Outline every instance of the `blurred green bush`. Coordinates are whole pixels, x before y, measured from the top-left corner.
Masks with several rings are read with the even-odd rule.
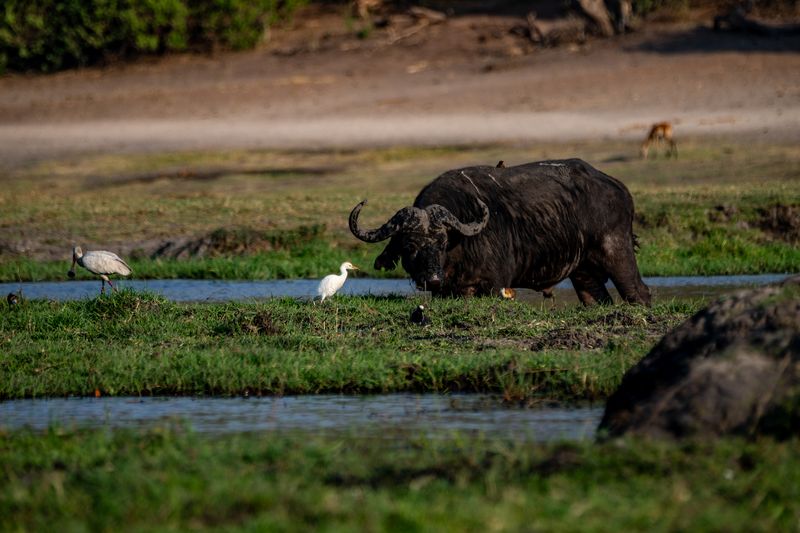
[[[3,0],[0,4],[0,70],[49,72],[63,69],[90,65],[122,57],[187,50],[246,49],[257,45],[268,26],[288,17],[308,0]]]

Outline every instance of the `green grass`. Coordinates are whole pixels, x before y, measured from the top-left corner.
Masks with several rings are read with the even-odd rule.
[[[54,429],[41,434],[24,431],[5,432],[0,442],[0,530],[148,531],[152,530],[325,531],[795,531],[800,521],[800,442],[789,442],[724,440],[718,442],[677,444],[630,441],[540,446],[465,436],[433,441],[410,437],[377,441],[354,437],[293,436],[267,433],[208,438],[176,426],[144,431],[66,431]]]
[[[634,196],[637,212],[634,228],[641,241],[640,268],[645,275],[749,274],[800,271],[800,229],[797,221],[800,202],[800,150],[796,145],[739,144],[717,139],[682,140],[680,159],[639,160],[634,146],[619,142],[578,143],[530,147],[506,146],[383,149],[358,151],[298,152],[241,151],[92,157],[66,161],[48,161],[0,174],[0,281],[64,280],[73,244],[116,251],[131,261],[136,278],[190,278],[249,279],[317,277],[334,271],[343,259],[360,263],[369,275],[406,276],[401,268],[390,274],[377,274],[370,266],[384,246],[359,242],[348,232],[347,217],[354,204],[367,197],[370,201],[362,216],[365,226],[378,226],[401,207],[409,205],[420,188],[447,169],[476,164],[493,164],[501,158],[509,165],[540,159],[579,156],[626,183]],[[220,233],[262,237],[200,257],[152,259],[150,254],[162,243],[177,239],[209,237]],[[777,204],[794,210],[784,231],[771,231],[766,211]],[[297,235],[310,228],[317,229],[299,241]]]
[[[331,392],[364,393],[403,391],[497,391],[513,401],[544,397],[572,400],[604,398],[616,388],[624,372],[647,352],[660,336],[698,308],[698,303],[667,302],[650,309],[628,306],[553,311],[543,306],[486,298],[434,300],[428,303],[432,324],[424,329],[408,322],[408,314],[418,301],[401,298],[337,297],[321,306],[286,298],[254,303],[216,304],[176,304],[159,297],[125,290],[110,296],[74,302],[29,301],[0,314],[0,398],[92,395],[96,389],[105,395],[191,395],[292,394]]]

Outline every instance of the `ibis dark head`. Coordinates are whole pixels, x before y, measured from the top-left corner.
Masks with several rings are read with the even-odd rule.
[[[75,278],[75,266],[83,255],[81,247],[75,245],[72,252],[72,263],[70,268],[67,274],[70,279]]]

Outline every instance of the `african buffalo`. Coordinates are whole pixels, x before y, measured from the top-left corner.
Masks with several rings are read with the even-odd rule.
[[[566,278],[570,278],[583,305],[613,302],[604,285],[610,277],[624,301],[650,305],[650,292],[640,277],[634,253],[635,237],[632,231],[634,208],[631,194],[620,181],[601,172],[579,159],[535,162],[512,167],[477,166],[447,171],[421,190],[412,207],[404,207],[378,229],[368,230],[359,227],[358,218],[366,199],[354,207],[349,218],[350,231],[360,240],[371,243],[391,239],[374,264],[375,269],[394,269],[399,258],[418,286],[439,295],[475,295],[498,294],[503,287],[520,287],[544,291]]]

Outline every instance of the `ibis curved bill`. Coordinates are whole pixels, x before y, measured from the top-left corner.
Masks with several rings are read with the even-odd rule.
[[[127,276],[131,274],[132,270],[127,263],[114,253],[107,251],[88,251],[84,253],[80,247],[73,247],[73,254],[72,265],[68,273],[69,278],[74,278],[75,274],[75,265],[76,263],[90,272],[100,277],[102,281],[101,290],[102,295],[105,290],[105,285],[106,281],[113,290],[117,290],[116,289],[108,276],[113,275]]]
[[[347,270],[358,270],[358,268],[349,262],[343,262],[340,267],[340,275],[332,274],[324,277],[320,282],[317,291],[317,293],[320,298],[320,302],[324,301],[325,299],[334,295],[344,284],[347,277]]]

